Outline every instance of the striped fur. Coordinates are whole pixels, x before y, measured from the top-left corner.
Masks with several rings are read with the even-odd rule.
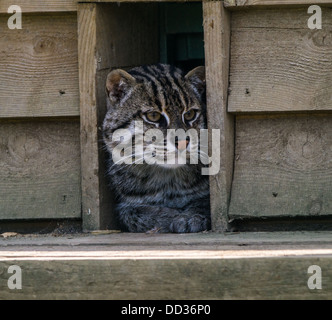
[[[111,158],[109,164],[109,174],[112,188],[117,197],[117,210],[119,219],[124,229],[131,232],[146,232],[152,230],[160,232],[199,232],[210,228],[209,199],[209,192],[208,177],[201,174],[202,163],[195,165],[188,162],[182,165],[132,164],[115,164]],[[206,127],[205,110],[205,88],[204,67],[199,67],[185,75],[180,69],[167,65],[159,64],[155,65],[138,67],[127,72],[122,70],[114,70],[108,75],[106,84],[108,112],[105,117],[103,125],[104,140],[106,148],[111,155],[118,142],[112,141],[112,134],[118,129],[129,129],[134,135],[134,121],[143,121],[143,130],[158,128],[167,137],[167,129],[194,129],[198,131]],[[160,121],[151,121],[151,114],[160,117]],[[166,147],[162,150],[166,155],[168,151]],[[185,120],[194,114],[194,119]]]

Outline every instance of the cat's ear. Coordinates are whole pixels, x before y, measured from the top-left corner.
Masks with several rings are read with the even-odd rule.
[[[189,82],[195,91],[197,92],[200,97],[205,93],[206,84],[205,83],[205,67],[203,66],[199,66],[188,72],[185,77]]]
[[[120,69],[117,69],[110,72],[107,77],[106,84],[106,92],[108,97],[113,104],[115,103],[119,103],[122,99],[128,92],[129,90],[135,86],[136,82],[135,78],[125,71]]]

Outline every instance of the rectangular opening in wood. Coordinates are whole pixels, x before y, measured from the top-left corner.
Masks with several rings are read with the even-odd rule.
[[[81,116],[82,181],[83,215],[83,226],[85,230],[98,229],[115,229],[119,227],[114,211],[114,207],[116,202],[109,186],[109,179],[107,175],[107,153],[103,150],[102,133],[101,127],[106,111],[106,101],[105,86],[107,74],[112,70],[119,68],[127,70],[137,66],[155,64],[160,62],[177,66],[186,72],[194,67],[205,64],[204,51],[204,40],[202,3],[187,3],[105,3],[99,4],[93,3],[79,4],[79,36]]]

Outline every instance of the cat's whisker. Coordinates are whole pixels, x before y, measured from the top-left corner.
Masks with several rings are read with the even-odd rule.
[[[113,169],[114,165],[114,164],[110,167],[108,171],[110,175],[111,171],[113,175],[115,173],[116,173],[120,170],[124,168],[126,168],[130,167],[134,164],[135,164],[139,161],[140,161],[145,158],[144,157],[140,157],[142,158],[137,159],[131,163],[127,164],[129,163],[120,163],[122,164],[118,165],[118,169],[116,170]]]
[[[140,158],[136,160],[131,164],[130,163],[130,167],[132,164],[137,164],[137,162],[142,160],[145,158],[143,157]]]
[[[117,161],[113,163],[112,168],[115,164],[116,165],[121,162],[122,162],[127,159],[130,158],[134,158],[138,156],[144,155],[144,153],[139,153],[137,154],[133,153],[127,156],[123,157],[122,157]]]

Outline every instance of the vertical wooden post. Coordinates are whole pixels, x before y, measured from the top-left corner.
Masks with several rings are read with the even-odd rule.
[[[84,195],[82,199],[82,210],[83,230],[96,229],[100,229],[99,212],[100,200],[99,193],[98,160],[97,125],[96,86],[96,59],[95,55],[96,43],[96,17],[97,11],[96,4],[80,4],[78,8],[78,42],[79,64],[80,102],[81,130],[81,157],[82,195]]]
[[[220,134],[221,138],[220,145],[220,169],[219,173],[210,177],[211,208],[212,226],[213,231],[226,231],[228,227],[228,210],[229,206],[233,171],[234,145],[234,118],[231,114],[227,113],[227,102],[229,78],[230,27],[230,13],[223,7],[223,1],[203,1],[204,37],[205,43],[206,74],[208,126],[211,129],[220,129]]]
[[[106,201],[107,195],[106,178],[104,172],[104,155],[101,148],[100,113],[103,111],[98,106],[99,97],[98,92],[99,79],[97,74],[98,56],[97,38],[98,10],[97,5],[92,3],[78,5],[78,41],[79,63],[80,100],[81,132],[81,159],[82,193],[82,208],[83,230],[90,230],[103,229],[108,227],[111,219],[111,205],[110,201]]]

